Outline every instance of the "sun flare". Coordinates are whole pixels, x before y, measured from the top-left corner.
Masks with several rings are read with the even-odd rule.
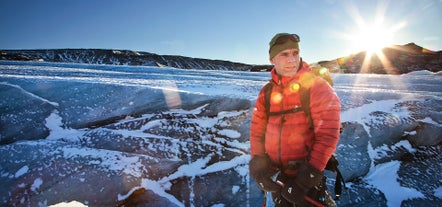
[[[397,41],[395,37],[401,29],[407,26],[407,20],[405,19],[398,22],[388,18],[387,14],[388,2],[378,4],[374,16],[362,16],[360,10],[356,5],[350,4],[347,5],[347,11],[351,16],[351,20],[353,21],[354,25],[349,24],[347,28],[347,32],[343,33],[343,37],[347,40],[346,54],[348,55],[340,60],[344,62],[340,64],[345,64],[346,61],[352,62],[354,61],[358,62],[358,60],[353,60],[352,56],[356,57],[363,52],[365,52],[364,58],[361,63],[359,71],[362,73],[369,71],[373,68],[380,70],[385,69],[387,74],[394,67],[391,63],[387,56],[383,53],[383,49],[394,45]]]
[[[352,44],[351,42],[352,47],[351,52],[357,52],[366,51],[367,55],[380,52],[382,48],[392,45],[394,41],[394,35],[393,31],[384,28],[378,25],[373,26],[366,26],[359,28],[359,31],[350,37]]]

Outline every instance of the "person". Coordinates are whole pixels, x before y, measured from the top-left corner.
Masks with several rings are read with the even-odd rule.
[[[300,58],[299,36],[295,34],[279,33],[272,38],[269,44],[269,58],[273,67],[271,71],[271,81],[272,86],[270,96],[269,105],[266,104],[265,85],[260,91],[256,101],[251,120],[250,131],[250,147],[251,159],[249,165],[251,175],[264,191],[272,193],[272,199],[275,206],[315,206],[319,201],[324,205],[325,180],[323,172],[329,159],[335,152],[339,137],[340,129],[340,101],[333,89],[324,79],[311,75],[311,67]],[[300,87],[309,87],[311,119],[301,110],[290,110],[302,107]]]

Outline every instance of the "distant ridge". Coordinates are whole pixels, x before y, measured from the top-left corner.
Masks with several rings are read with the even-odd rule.
[[[435,51],[429,50],[413,43],[409,43],[404,45],[395,45],[388,47],[386,47],[381,50],[384,57],[382,58],[376,54],[372,54],[370,58],[366,60],[366,53],[365,51],[328,61],[322,61],[318,63],[321,67],[328,67],[332,72],[351,73],[365,73],[388,74],[401,74],[408,73],[413,71],[426,70],[433,72],[437,72],[442,70],[442,51]]]
[[[227,70],[234,71],[268,71],[273,67],[270,65],[255,65],[219,60],[215,60],[168,55],[160,55],[152,53],[127,50],[95,49],[41,49],[39,50],[0,50],[0,60],[35,61],[58,62],[95,64],[117,65],[144,66],[169,67],[184,69]],[[441,51],[432,51],[419,46],[414,43],[410,43],[403,45],[396,45],[389,47],[383,48],[382,51],[387,61],[380,61],[379,57],[374,55],[364,64],[366,52],[361,52],[332,60],[328,61],[322,61],[312,65],[315,67],[327,67],[331,72],[338,73],[366,73],[389,74],[401,74],[419,70],[425,70],[437,72],[442,70],[442,55]]]
[[[0,59],[7,60],[34,61],[60,62],[75,63],[99,64],[114,65],[145,66],[168,67],[187,69],[225,70],[244,71],[252,71],[253,65],[220,60],[213,60],[180,56],[164,55],[160,55],[152,53],[126,50],[90,49],[42,49],[40,50],[1,50]]]

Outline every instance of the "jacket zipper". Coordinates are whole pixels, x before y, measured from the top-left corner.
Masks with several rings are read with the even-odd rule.
[[[280,128],[279,134],[278,147],[278,160],[281,167],[281,169],[283,165],[282,160],[281,149],[282,137],[282,133],[283,125],[285,121],[285,115],[282,115],[281,123]]]
[[[278,147],[278,161],[282,170],[283,165],[282,160],[281,149],[282,137],[283,125],[285,121],[285,115],[282,115],[281,120],[280,128],[279,130]],[[281,96],[281,109],[284,110],[284,105],[283,101],[284,97],[283,92],[284,88],[282,84],[281,80],[279,80],[279,85],[281,86],[280,90]]]

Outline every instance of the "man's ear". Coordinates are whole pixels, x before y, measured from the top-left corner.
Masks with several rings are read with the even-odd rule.
[[[269,59],[270,63],[273,65],[274,65],[273,58]]]

